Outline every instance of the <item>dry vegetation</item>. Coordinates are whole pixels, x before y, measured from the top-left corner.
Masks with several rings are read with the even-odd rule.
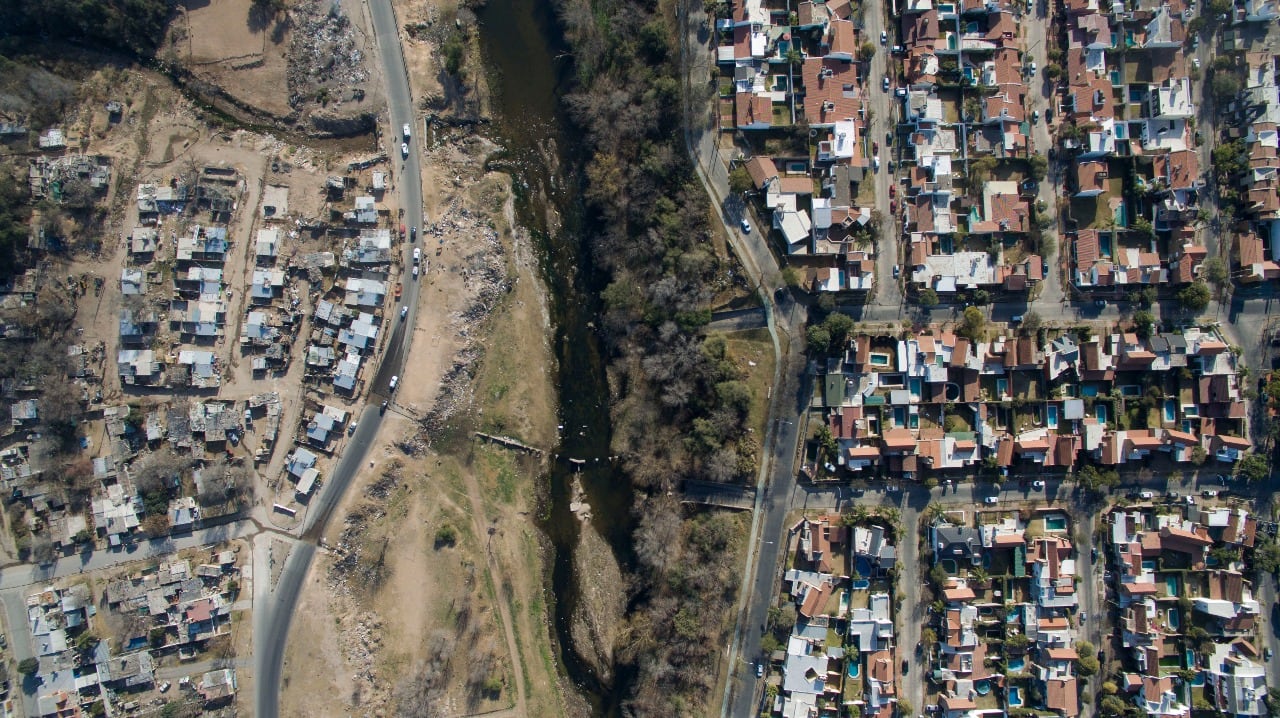
[[[738,482],[754,475],[758,445],[745,440],[754,394],[721,338],[705,336],[712,298],[732,283],[732,264],[715,252],[706,209],[707,200],[679,141],[680,80],[673,7],[621,2],[602,8],[582,0],[561,0],[558,7],[578,64],[579,87],[566,99],[571,116],[583,132],[588,154],[584,189],[593,217],[593,255],[611,274],[604,325],[614,357],[608,373],[614,396],[614,452],[619,455],[638,492],[635,549],[639,562],[630,625],[624,629],[620,659],[639,669],[624,708],[631,715],[688,715],[706,712],[717,674],[718,650],[726,641],[726,620],[736,587],[737,517],[711,514],[687,517],[671,494],[685,478]]]

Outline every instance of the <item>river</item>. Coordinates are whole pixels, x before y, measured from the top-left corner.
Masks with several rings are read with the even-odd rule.
[[[580,479],[593,515],[591,526],[601,531],[624,570],[632,565],[632,493],[626,476],[612,465],[609,456],[611,430],[603,346],[593,327],[600,314],[600,293],[608,279],[595,271],[585,238],[581,188],[583,162],[559,101],[572,80],[574,69],[549,2],[533,0],[490,0],[478,13],[489,84],[493,92],[493,130],[504,151],[491,165],[514,176],[519,220],[537,238],[544,279],[549,290],[557,360],[561,439],[550,479],[549,503],[541,525],[555,548],[551,579],[557,648],[562,669],[587,699],[596,715],[616,715],[627,676],[619,675],[612,685],[605,685],[574,649],[569,627],[579,596],[572,557],[582,525],[569,509],[574,477]]]

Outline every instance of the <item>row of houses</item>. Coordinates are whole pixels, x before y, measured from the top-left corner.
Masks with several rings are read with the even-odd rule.
[[[1227,716],[1268,716],[1266,701],[1268,687],[1258,633],[1262,608],[1253,594],[1245,558],[1262,538],[1258,520],[1244,505],[1202,505],[1191,503],[1180,506],[1137,505],[1113,508],[1107,515],[1107,556],[1119,612],[1118,631],[1126,665],[1121,683],[1126,693],[1149,715],[1165,718],[1189,718],[1193,707],[1205,704]]]
[[[1096,0],[1069,0],[1065,5],[1065,62],[1059,107],[1063,151],[1072,159],[1067,179],[1071,198],[1070,275],[1072,283],[1081,290],[1117,294],[1196,281],[1207,253],[1197,238],[1198,198],[1204,185],[1194,129],[1198,75],[1183,48],[1195,6],[1179,0],[1146,0],[1122,5],[1101,3]]]
[[[838,447],[833,464],[849,472],[897,475],[909,478],[946,471],[972,472],[978,469],[1071,471],[1085,462],[1107,466],[1146,463],[1158,455],[1174,463],[1236,462],[1248,451],[1247,410],[1235,355],[1216,330],[1190,328],[1181,333],[1159,334],[1143,340],[1131,333],[1112,333],[1097,337],[1074,333],[1055,334],[1042,345],[1038,336],[1002,336],[978,342],[946,330],[899,338],[861,334],[851,338],[840,356],[827,360],[820,395],[814,398]]]
[[[1076,643],[1080,620],[1076,550],[1070,538],[1068,517],[1061,509],[1046,509],[1032,514],[1007,511],[984,512],[972,517],[958,510],[936,518],[928,530],[937,582],[942,608],[931,616],[931,626],[938,639],[935,645],[925,646],[931,688],[930,709],[946,718],[972,718],[1029,710],[1070,718],[1080,714]],[[1088,582],[1079,583],[1087,591]]]
[[[898,706],[898,661],[893,620],[891,572],[897,564],[892,528],[873,519],[850,527],[838,515],[801,519],[788,533],[796,551],[793,567],[784,574],[784,588],[796,616],[794,624],[782,627],[786,635],[785,647],[771,655],[768,681],[777,688],[770,708],[771,714],[791,718],[803,718],[825,714],[835,715],[843,706],[860,705],[864,716],[892,718]]]

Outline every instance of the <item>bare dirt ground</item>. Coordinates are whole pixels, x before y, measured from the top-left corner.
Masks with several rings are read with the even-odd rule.
[[[251,0],[184,0],[173,23],[160,57],[184,65],[199,81],[220,88],[239,107],[258,114],[301,120],[313,112],[335,117],[351,117],[378,112],[382,106],[383,90],[377,62],[373,61],[374,37],[363,3],[342,3],[336,16],[329,11],[335,5],[325,0],[289,0],[279,12]]]
[[[316,564],[296,618],[295,638],[336,627],[338,641],[290,641],[285,673],[289,678],[282,701],[300,716],[420,709],[415,715],[467,715],[497,710],[511,716],[564,714],[550,643],[543,583],[543,541],[532,522],[543,465],[538,459],[474,441],[466,427],[477,425],[545,448],[555,439],[550,350],[545,333],[548,317],[528,239],[511,231],[508,181],[502,176],[468,176],[467,152],[449,142],[433,150],[440,165],[458,173],[466,190],[445,197],[451,212],[441,217],[442,234],[424,236],[431,263],[411,360],[391,420],[383,429],[384,446],[372,453],[376,465],[338,511],[346,519],[325,537],[335,553]],[[491,298],[493,312],[482,326],[475,325],[476,297],[486,295],[476,280],[493,281],[493,275],[479,270],[473,256],[478,249],[499,260],[509,290]],[[443,398],[453,415],[437,435],[422,436],[414,417],[440,407]],[[448,398],[441,394],[440,382],[460,361],[476,369],[476,377],[465,388],[451,381]],[[476,242],[492,221],[495,244]]]

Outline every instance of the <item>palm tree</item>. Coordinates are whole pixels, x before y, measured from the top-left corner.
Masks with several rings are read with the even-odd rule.
[[[926,517],[930,524],[936,523],[945,517],[946,510],[940,503],[934,502],[928,505],[926,509]]]

